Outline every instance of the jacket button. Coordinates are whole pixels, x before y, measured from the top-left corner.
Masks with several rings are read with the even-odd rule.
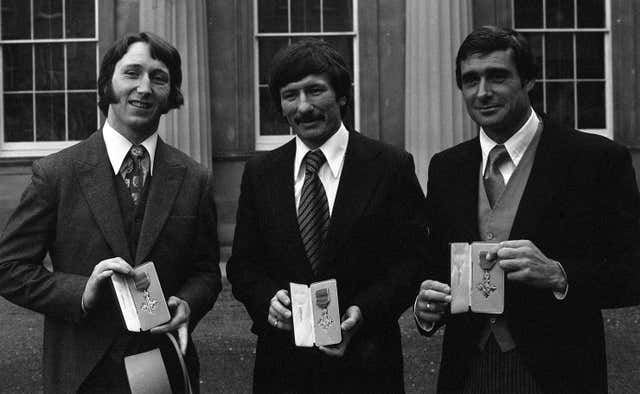
[[[491,324],[495,324],[496,322],[496,318],[490,318],[490,322]]]

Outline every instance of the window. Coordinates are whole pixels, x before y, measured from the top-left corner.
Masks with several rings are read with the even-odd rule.
[[[98,25],[98,0],[0,0],[0,55],[3,76],[0,80],[0,156],[11,157],[41,156],[58,150],[85,138],[99,127],[99,117],[97,105]]]
[[[605,135],[612,139],[612,99],[611,72],[609,7],[608,0],[513,0],[513,27],[524,34],[528,39],[540,66],[536,84],[531,94],[532,103],[536,111],[545,112],[578,129]]]
[[[353,99],[343,120],[346,124],[357,129],[359,121],[358,110],[358,77],[357,22],[357,0],[255,0],[254,8],[255,16],[254,25],[255,83],[257,87],[255,100],[256,112],[256,150],[270,150],[290,140],[293,133],[286,121],[278,114],[271,100],[268,87],[268,72],[271,59],[280,48],[298,40],[310,37],[320,38],[330,43],[344,56],[354,81],[352,95]]]

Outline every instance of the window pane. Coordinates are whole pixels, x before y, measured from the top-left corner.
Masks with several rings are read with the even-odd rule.
[[[344,58],[351,76],[352,81],[353,79],[353,50],[352,37],[329,36],[325,36],[324,40],[335,48]]]
[[[546,79],[561,78],[573,78],[573,56],[572,33],[550,33],[546,35],[545,43],[546,51]]]
[[[352,0],[323,0],[323,18],[324,30],[325,32],[334,31],[353,31],[353,17]]]
[[[578,78],[605,78],[604,63],[604,33],[576,33],[577,75]]]
[[[36,141],[65,141],[65,105],[64,94],[60,93],[53,94],[48,93],[44,94],[36,94]]]
[[[541,114],[545,113],[544,108],[543,93],[544,83],[540,82],[537,82],[529,93],[530,102],[536,113]]]
[[[68,89],[96,89],[96,43],[69,43],[67,46]]]
[[[32,94],[4,94],[4,138],[5,142],[16,142],[33,141],[33,119]]]
[[[604,0],[580,0],[578,4],[577,14],[578,18],[578,27],[591,28],[600,28],[604,27],[604,17],[605,13],[604,4]],[[613,0],[616,1],[620,0]]]
[[[600,129],[606,127],[605,104],[605,82],[577,82],[578,109],[578,128],[583,129]]]
[[[573,83],[569,82],[565,83],[549,82],[546,84],[547,90],[547,112],[549,116],[570,127],[575,127],[574,118],[574,100]]]
[[[270,65],[273,58],[277,51],[289,43],[289,38],[259,38],[259,84],[267,84],[268,82]]]
[[[529,43],[532,51],[533,56],[537,65],[537,69],[536,78],[541,79],[542,77],[542,72],[543,54],[542,50],[543,36],[541,33],[522,33]]]
[[[2,5],[1,10],[2,39],[30,39],[30,34],[31,19],[30,14],[30,2],[23,0],[2,0]]]
[[[21,44],[17,45],[11,44],[3,45],[3,82],[5,91],[11,91],[32,90],[32,44]]]
[[[320,0],[297,0],[291,2],[291,28],[292,32],[320,32]]]
[[[514,0],[514,24],[515,28],[543,28],[542,17],[543,11],[542,0]]]
[[[69,128],[69,140],[81,140],[87,137],[97,129],[97,100],[96,93],[69,93],[68,98],[69,118],[68,122]]]
[[[36,90],[59,90],[64,89],[64,77],[63,54],[63,44],[36,44],[35,48],[36,74]]]
[[[288,17],[287,0],[258,0],[258,32],[288,32]]]
[[[34,36],[36,39],[41,38],[62,38],[62,18],[63,14],[62,5],[62,0],[34,0]]]
[[[260,108],[260,135],[290,135],[290,129],[288,124],[278,111],[270,96],[268,87],[260,87],[260,100],[259,104]]]
[[[92,0],[66,0],[65,10],[66,36],[69,38],[74,38],[79,37],[86,38],[95,37],[95,2]]]
[[[547,18],[547,28],[574,28],[574,11],[573,6],[574,0],[547,0],[546,6]]]

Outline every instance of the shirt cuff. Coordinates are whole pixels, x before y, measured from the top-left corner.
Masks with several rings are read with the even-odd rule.
[[[422,323],[418,318],[416,314],[416,312],[417,296],[414,302],[413,311],[414,319],[417,325],[423,330],[428,333],[429,333],[433,330],[435,326],[435,322],[427,323]]]
[[[555,261],[561,269],[567,283],[564,292],[557,291],[553,291],[554,297],[558,300],[564,300],[566,297],[568,293],[569,289],[569,283],[567,275],[561,263],[557,261]]]

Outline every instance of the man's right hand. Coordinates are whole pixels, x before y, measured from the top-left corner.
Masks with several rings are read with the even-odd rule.
[[[440,320],[448,309],[451,302],[451,288],[446,284],[432,280],[425,280],[421,285],[415,304],[415,316],[423,326],[431,326]]]
[[[119,274],[128,275],[132,273],[132,267],[123,259],[119,257],[109,258],[98,263],[94,268],[91,275],[88,280],[82,296],[82,302],[85,312],[87,312],[94,308],[99,298],[100,288],[103,282],[112,276],[114,272]]]
[[[289,331],[292,331],[292,314],[290,310],[291,301],[287,290],[282,289],[277,291],[275,295],[271,299],[268,316],[267,319],[270,325],[278,329]]]

